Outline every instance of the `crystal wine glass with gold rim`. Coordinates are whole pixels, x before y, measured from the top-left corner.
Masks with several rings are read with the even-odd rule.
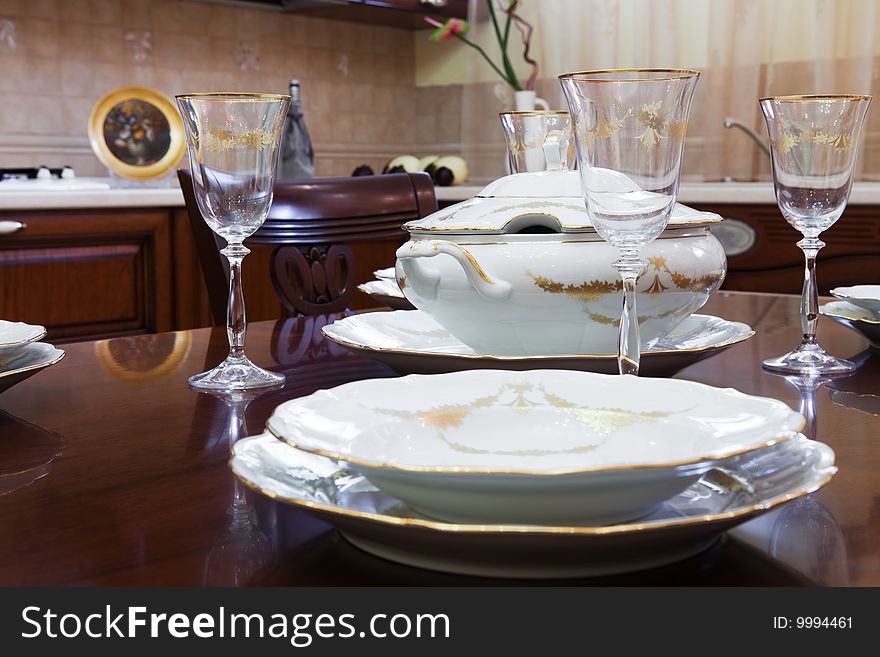
[[[581,184],[588,215],[597,233],[618,250],[618,259],[613,265],[622,278],[623,306],[618,331],[618,367],[621,374],[638,374],[641,347],[636,302],[637,279],[646,266],[640,251],[664,231],[676,202],[688,115],[699,72],[680,69],[616,69],[564,74],[560,79],[572,119]]]
[[[229,297],[227,309],[227,331],[230,347],[229,356],[214,369],[189,378],[190,385],[198,389],[241,390],[271,386],[284,382],[284,376],[261,368],[250,361],[245,354],[246,314],[241,271],[242,260],[251,251],[242,243],[263,224],[271,206],[283,125],[290,98],[284,95],[264,94],[211,93],[178,95],[176,99],[184,122],[195,197],[201,214],[212,230],[228,243],[221,251],[229,261]]]
[[[828,354],[816,341],[816,332],[819,316],[816,259],[819,250],[826,245],[818,236],[839,219],[845,208],[850,194],[862,127],[872,98],[860,95],[808,95],[767,97],[759,101],[769,132],[775,195],[783,217],[804,236],[797,244],[805,254],[805,270],[801,304],[802,339],[800,345],[788,354],[763,361],[763,366],[769,370],[782,373],[819,375],[846,372],[855,368],[854,363]]]

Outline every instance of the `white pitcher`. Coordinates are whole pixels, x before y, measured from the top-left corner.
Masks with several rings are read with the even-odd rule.
[[[538,109],[548,110],[549,106],[548,102],[542,98],[536,96],[536,92],[532,90],[524,90],[522,91],[515,91],[515,107],[516,111],[532,111]]]

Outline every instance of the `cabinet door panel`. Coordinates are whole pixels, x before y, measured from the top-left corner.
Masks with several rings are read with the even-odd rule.
[[[46,325],[50,339],[59,340],[171,330],[173,313],[172,293],[170,212],[165,211],[74,211],[47,213],[16,213],[15,218],[27,224],[26,229],[0,239],[0,318]]]
[[[747,224],[753,231],[754,240],[749,248],[743,252],[728,258],[729,271],[723,287],[730,290],[782,293],[799,293],[803,282],[804,257],[796,243],[803,236],[785,221],[775,204],[721,204],[703,203],[694,205],[702,210],[716,212],[726,218],[732,218]],[[827,294],[830,289],[839,285],[866,284],[880,284],[880,210],[875,206],[848,206],[841,219],[820,236],[827,246],[820,251],[818,258],[818,281],[821,294]]]

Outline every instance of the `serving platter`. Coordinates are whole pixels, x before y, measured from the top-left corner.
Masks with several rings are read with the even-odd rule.
[[[645,516],[663,500],[679,492],[721,460],[788,440],[803,428],[805,418],[782,402],[683,380],[646,379],[557,370],[508,371],[478,370],[447,374],[358,381],[286,402],[275,408],[266,429],[293,447],[349,463],[379,488],[403,500],[428,516],[454,522],[571,523],[607,524]]]
[[[329,339],[355,352],[388,365],[400,374],[433,374],[475,369],[505,369],[509,370],[554,369],[576,370],[610,374],[617,372],[617,354],[582,354],[543,356],[503,356],[479,353],[465,345],[423,311],[405,311],[364,313],[350,316],[323,327],[322,332]],[[652,377],[667,377],[695,363],[715,355],[752,337],[755,332],[746,324],[708,315],[692,314],[656,345],[642,354],[640,375]]]
[[[33,325],[22,322],[15,322],[4,320],[0,320],[0,354],[10,353],[20,348],[24,345],[42,339],[46,334],[46,330],[44,326],[38,325]]]
[[[854,285],[856,286],[837,287],[829,291],[832,295],[855,306],[857,306],[872,313],[872,318],[880,322],[880,285]]]
[[[381,305],[389,307],[395,310],[413,310],[414,306],[405,298],[395,280],[380,279],[358,285],[358,289],[368,295],[375,301]]]
[[[65,355],[64,351],[56,348],[51,344],[39,342],[31,342],[24,345],[19,349],[6,353],[0,353],[0,394],[8,389],[35,374],[41,370],[60,361]]]
[[[867,339],[873,349],[880,350],[880,318],[876,317],[872,311],[852,304],[847,301],[833,301],[820,306],[820,313],[849,328],[860,334]]]
[[[335,526],[351,543],[377,556],[409,565],[448,572],[499,577],[562,577],[606,575],[660,566],[691,556],[709,547],[723,532],[743,522],[823,487],[836,471],[833,451],[826,445],[800,437],[729,462],[724,469],[712,469],[683,492],[666,501],[649,516],[637,522],[598,527],[442,523],[424,517],[394,497],[381,492],[366,479],[335,460],[293,449],[267,433],[239,441],[234,447],[230,466],[235,476],[251,488],[275,500],[301,508]]]

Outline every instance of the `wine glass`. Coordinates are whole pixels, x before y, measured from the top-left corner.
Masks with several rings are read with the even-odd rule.
[[[215,368],[189,378],[190,385],[196,389],[239,390],[271,386],[284,382],[284,376],[256,366],[245,355],[246,314],[241,275],[241,261],[250,251],[242,243],[263,224],[271,206],[281,136],[290,96],[270,94],[205,93],[178,95],[177,102],[184,121],[194,192],[200,212],[213,231],[228,242],[221,252],[229,261],[230,286],[227,315],[227,331],[230,347],[228,357]]]
[[[571,141],[571,120],[568,112],[550,110],[532,111],[503,112],[499,115],[505,135],[511,172],[518,173],[552,170],[573,169],[573,149],[568,148]]]
[[[677,69],[619,69],[565,74],[559,77],[572,119],[582,189],[588,214],[597,233],[619,251],[614,267],[622,277],[623,306],[618,332],[618,367],[621,374],[638,374],[640,355],[639,325],[636,304],[636,281],[646,265],[640,251],[664,231],[676,201],[688,115],[699,71]]]
[[[843,213],[849,197],[862,125],[872,98],[858,95],[801,95],[761,98],[760,105],[769,131],[774,185],[778,205],[785,219],[804,236],[797,244],[804,253],[806,262],[801,304],[802,342],[796,349],[780,357],[765,360],[762,366],[771,371],[796,374],[827,374],[851,371],[856,367],[853,363],[830,355],[817,343],[816,332],[819,316],[815,263],[818,252],[826,244],[819,239],[819,235],[834,224]]]

